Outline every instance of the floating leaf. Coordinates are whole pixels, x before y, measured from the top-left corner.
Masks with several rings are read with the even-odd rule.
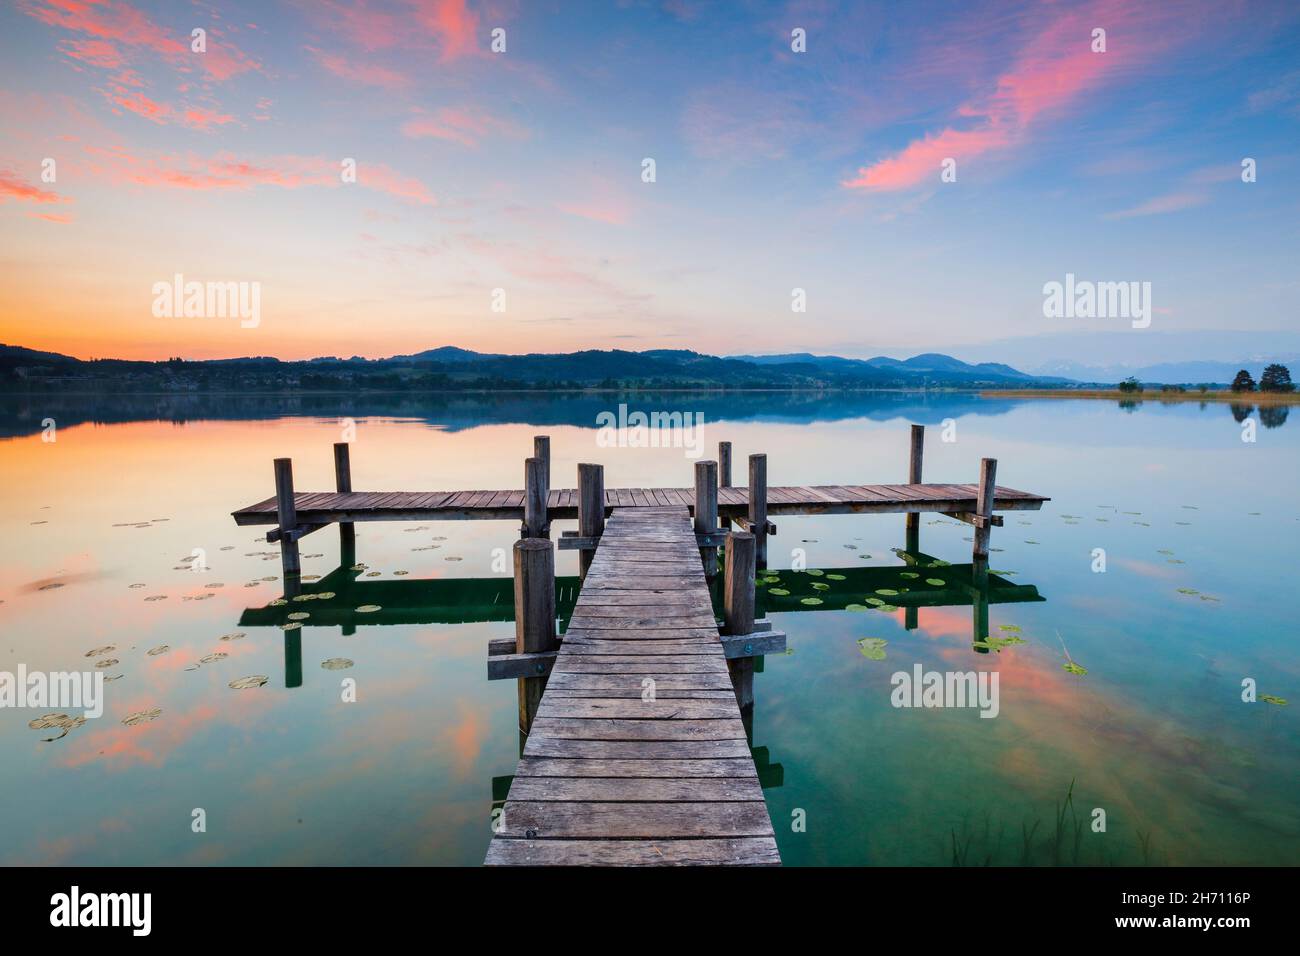
[[[356,613],[372,613],[380,611],[383,608],[379,605],[371,604],[366,604],[354,609]]]
[[[825,577],[830,581],[846,581],[846,576],[838,574],[827,573]]]
[[[771,595],[784,597],[785,596],[789,596],[790,591],[782,588],[770,588],[768,592]]]
[[[882,604],[877,607],[878,610],[888,613],[893,612],[898,610],[897,606],[890,604]]]
[[[241,639],[246,636],[246,632],[235,632],[220,636],[219,640],[228,642]]]
[[[939,587],[946,585],[946,581],[942,579],[934,578],[927,578],[925,582],[929,585]]]
[[[820,605],[824,603],[822,599],[814,597],[808,597],[801,599],[801,604],[812,606]]]
[[[268,677],[259,675],[254,675],[236,679],[229,682],[228,686],[232,689],[248,689],[260,687],[267,683],[269,679]]]
[[[900,577],[910,579],[916,579],[920,577],[920,575],[918,572],[908,571],[900,572]]]
[[[1188,588],[1178,588],[1177,591],[1178,593],[1186,595],[1196,595],[1200,593],[1197,590]]]
[[[103,658],[103,659],[96,661],[94,666],[99,669],[106,668],[118,664],[120,660],[113,658]]]
[[[1070,661],[1062,665],[1064,670],[1072,674],[1081,676],[1087,674],[1087,670],[1085,668],[1073,661]]]
[[[808,569],[805,573],[811,576],[818,577],[823,576],[825,572],[820,569]]]
[[[171,649],[169,645],[164,644],[150,649],[146,652],[148,656],[158,656],[167,652]]]
[[[886,596],[896,596],[900,593],[898,590],[885,588],[880,588],[875,591],[876,594]]]
[[[824,591],[830,590],[831,585],[819,582],[815,582],[811,585],[815,590]]]
[[[328,670],[340,670],[350,668],[354,666],[354,661],[344,658],[332,658],[326,660],[321,663],[322,668]]]
[[[301,629],[303,625],[300,621],[288,621],[278,626],[284,631],[289,631]]]
[[[871,660],[884,660],[887,641],[879,638],[861,638],[857,643],[863,656]]]
[[[882,599],[878,597],[867,597],[865,600],[867,604],[879,607],[884,605],[886,602]]]
[[[199,662],[201,664],[205,664],[217,662],[228,658],[228,654],[224,652],[214,652],[201,658]]]
[[[1022,631],[1021,627],[1013,624],[1003,624],[999,626],[999,630],[1007,632],[1019,633]]]
[[[860,612],[864,612],[871,609],[869,606],[861,604],[851,603],[853,604],[847,604],[844,609],[847,611]]]
[[[307,612],[303,612],[294,612],[287,615],[288,620],[293,621],[299,621],[308,619],[311,615]]]
[[[83,655],[88,658],[91,657],[101,656],[117,649],[115,645],[105,645],[107,646],[97,647],[92,649]]]
[[[133,713],[122,719],[121,723],[127,726],[134,726],[142,723],[149,722],[157,718],[163,712],[159,707]]]
[[[1272,695],[1260,695],[1259,700],[1271,704],[1278,706],[1287,706],[1287,700],[1283,698]]]

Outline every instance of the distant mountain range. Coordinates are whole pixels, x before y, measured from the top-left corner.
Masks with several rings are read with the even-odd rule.
[[[11,392],[63,389],[146,391],[320,391],[366,389],[393,391],[598,388],[869,389],[1068,387],[1084,383],[1112,384],[1130,374],[1081,374],[1067,363],[1033,375],[1000,362],[967,363],[946,354],[927,353],[904,359],[882,356],[860,359],[797,353],[718,357],[687,350],[588,350],[570,353],[517,355],[479,352],[448,346],[380,359],[326,357],[287,362],[269,356],[192,361],[176,359],[154,362],[111,359],[85,359],[0,344],[0,389]],[[1229,382],[1239,366],[1222,363],[1177,363],[1166,366],[1167,379],[1136,372],[1145,382]]]

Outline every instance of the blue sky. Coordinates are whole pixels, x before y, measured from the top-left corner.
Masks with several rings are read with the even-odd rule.
[[[1295,340],[1300,242],[1300,7],[1290,2],[1079,2],[832,4],[339,2],[154,4],[113,0],[22,0],[1,10],[0,279],[13,292],[0,314],[0,341],[90,356],[385,355],[447,344],[496,351],[673,347],[718,353],[811,351],[860,356],[968,350],[1071,333],[1071,358],[1116,362],[1171,334],[1258,331],[1260,346]],[[195,280],[260,282],[264,317],[255,330],[222,319],[180,320],[152,316],[150,286],[179,272]],[[1045,319],[1042,286],[1069,273],[1097,281],[1150,281],[1155,312],[1150,331],[1111,319]],[[357,160],[357,182],[343,184],[337,172],[344,158]],[[1257,161],[1257,182],[1240,181],[1244,157]],[[941,182],[941,159],[956,160],[956,182]],[[807,312],[791,312],[792,289],[806,290]],[[806,53],[791,50],[792,29],[806,31]],[[206,30],[206,50],[191,50],[193,28]],[[492,52],[492,30],[505,30],[506,51]],[[656,181],[641,180],[645,157],[656,160]],[[493,289],[505,290],[505,312],[492,312]],[[1106,52],[1094,52],[1093,29],[1106,30]],[[58,179],[41,178],[53,157]]]

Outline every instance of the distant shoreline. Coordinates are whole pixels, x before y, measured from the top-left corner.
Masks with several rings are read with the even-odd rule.
[[[1141,392],[1125,392],[1115,389],[1012,389],[980,390],[979,396],[991,398],[1014,398],[1101,399],[1136,402],[1147,401],[1176,403],[1193,402],[1210,402],[1263,405],[1285,405],[1300,404],[1300,392],[1233,392],[1229,390],[1200,391],[1163,391],[1158,388],[1152,388]]]

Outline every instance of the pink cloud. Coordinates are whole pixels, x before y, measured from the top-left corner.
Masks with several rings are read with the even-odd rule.
[[[527,132],[509,121],[498,119],[485,113],[447,107],[440,109],[434,114],[421,114],[403,124],[402,133],[411,138],[436,138],[470,147],[476,147],[482,139],[492,136],[504,136],[512,138],[526,138]]]
[[[327,53],[315,47],[308,46],[305,49],[312,54],[321,65],[330,72],[348,81],[395,90],[406,88],[410,85],[410,79],[397,71],[379,65],[353,63],[340,56]]]
[[[122,149],[86,148],[97,161],[91,168],[93,174],[110,181],[130,183],[149,187],[186,189],[200,191],[246,191],[261,187],[289,189],[343,186],[341,160],[324,157],[285,155],[256,161],[242,160],[225,153],[211,157],[166,155],[136,156]],[[419,179],[401,174],[384,164],[363,161],[358,163],[356,185],[417,204],[436,205],[436,199]]]
[[[905,190],[927,180],[938,181],[941,161],[950,157],[960,161],[1026,142],[1032,126],[1061,113],[1082,95],[1128,69],[1145,64],[1197,28],[1173,9],[1157,6],[1134,8],[1118,0],[1105,0],[1082,7],[1043,2],[1032,12],[1047,21],[1015,54],[1013,66],[998,76],[990,93],[968,100],[954,111],[959,122],[914,141],[898,153],[859,169],[856,176],[841,184],[846,188],[885,191]],[[1108,52],[1096,53],[1091,48],[1092,30],[1102,24],[1108,32]],[[1139,37],[1142,43],[1117,43],[1115,39]]]
[[[0,169],[0,202],[8,201],[10,198],[39,203],[46,203],[69,202],[68,197],[63,197],[52,191],[43,189],[28,183],[12,171]]]
[[[191,53],[188,27],[183,31],[165,28],[155,23],[144,13],[122,0],[20,0],[19,9],[43,23],[94,38],[154,53],[175,67],[185,70],[197,68],[204,70],[214,79],[223,81],[241,73],[261,69],[260,64],[223,38],[220,32],[206,26],[208,37],[206,53]],[[90,62],[87,57],[104,61],[110,58],[110,43],[87,50],[73,46],[68,55]],[[103,61],[94,65],[105,66]],[[112,47],[114,56],[118,48]]]
[[[1201,192],[1178,192],[1156,197],[1127,209],[1107,214],[1104,219],[1121,219],[1163,214],[1190,208],[1205,204],[1209,198],[1208,194]]]

